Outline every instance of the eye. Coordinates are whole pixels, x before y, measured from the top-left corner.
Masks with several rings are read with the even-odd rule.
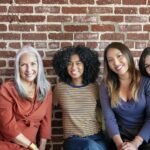
[[[112,62],[113,60],[114,59],[109,59],[111,58],[107,59],[108,63]]]
[[[122,54],[118,54],[117,57],[120,58],[122,57]]]

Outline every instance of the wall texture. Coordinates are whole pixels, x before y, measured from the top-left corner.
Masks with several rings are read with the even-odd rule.
[[[136,63],[142,51],[146,46],[150,46],[150,15],[150,0],[0,0],[0,83],[1,83],[8,79],[13,78],[14,70],[14,58],[17,51],[20,47],[27,43],[31,44],[39,50],[43,58],[46,75],[53,86],[58,80],[51,65],[51,62],[53,54],[62,47],[67,45],[82,44],[86,45],[98,51],[100,55],[100,60],[102,61],[102,56],[104,48],[112,41],[117,41],[124,42],[132,51]],[[49,141],[47,145],[47,150],[61,150],[63,129],[62,131],[61,111],[60,108],[54,108],[53,113],[53,119],[52,123],[53,127],[52,132],[53,132],[52,141]],[[101,65],[101,70],[103,70],[103,65]]]

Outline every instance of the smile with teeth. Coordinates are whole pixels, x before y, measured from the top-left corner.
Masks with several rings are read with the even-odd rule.
[[[117,66],[116,69],[117,71],[121,70],[123,66],[121,65],[119,66]]]

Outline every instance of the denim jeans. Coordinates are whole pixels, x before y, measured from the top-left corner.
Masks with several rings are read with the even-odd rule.
[[[64,150],[107,150],[107,148],[104,134],[102,133],[104,132],[100,132],[100,133],[94,135],[86,136],[88,137],[83,137],[75,136],[75,135],[69,138],[64,141]]]

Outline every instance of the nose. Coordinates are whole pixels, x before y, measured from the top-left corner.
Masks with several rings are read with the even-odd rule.
[[[29,73],[31,70],[31,65],[27,65],[26,69]]]
[[[114,64],[116,67],[119,63],[119,61],[116,57],[114,60]]]

